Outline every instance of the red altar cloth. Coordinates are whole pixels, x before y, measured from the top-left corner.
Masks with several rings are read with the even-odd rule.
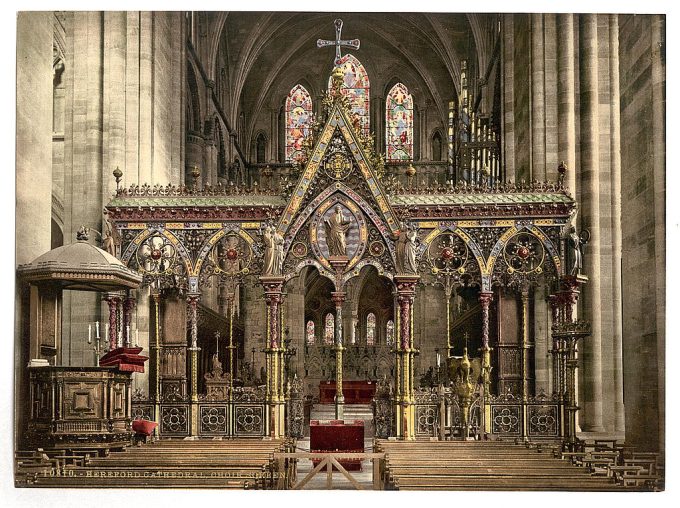
[[[343,452],[356,452],[360,453],[364,452],[364,424],[363,420],[355,420],[352,422],[345,423],[341,420],[331,420],[327,423],[321,423],[317,420],[310,421],[310,452],[317,452],[338,451]],[[338,461],[346,470],[361,471],[361,459],[344,459]],[[312,459],[315,466],[322,460],[320,459]]]
[[[376,386],[374,382],[370,381],[343,381],[343,393],[345,400],[345,404],[370,404],[375,394],[375,390]],[[319,400],[321,404],[333,403],[335,398],[336,385],[335,381],[320,381],[319,391],[320,395]]]
[[[100,358],[99,363],[100,366],[112,366],[123,372],[144,372],[144,363],[149,357],[139,355],[143,348],[141,347],[121,347],[110,351]]]
[[[146,436],[151,436],[154,430],[157,426],[156,422],[141,419],[139,420],[134,420],[132,423],[132,429],[135,433],[140,434]]]

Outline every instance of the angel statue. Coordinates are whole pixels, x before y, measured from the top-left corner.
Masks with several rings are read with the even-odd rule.
[[[350,227],[351,220],[345,220],[341,205],[336,205],[334,212],[329,219],[324,220],[326,239],[329,251],[329,255],[335,257],[343,257],[347,256],[346,249],[346,234]]]

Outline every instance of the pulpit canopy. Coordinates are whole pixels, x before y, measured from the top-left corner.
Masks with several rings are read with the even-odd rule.
[[[84,238],[71,244],[56,248],[40,256],[31,263],[20,265],[17,270],[24,281],[34,283],[47,283],[55,288],[88,291],[99,291],[103,292],[138,288],[142,280],[142,276],[136,272],[128,268],[119,260],[107,252],[91,244]]]

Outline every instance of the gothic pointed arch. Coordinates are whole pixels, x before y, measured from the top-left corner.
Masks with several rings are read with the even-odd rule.
[[[300,159],[303,155],[302,148],[302,144],[308,132],[313,110],[312,98],[307,89],[301,84],[296,84],[290,91],[286,99],[284,108],[285,120],[285,162],[294,162]]]
[[[360,126],[363,135],[368,135],[370,127],[370,82],[368,74],[365,68],[357,58],[351,54],[347,54],[342,57],[338,63],[343,72],[343,85],[342,92],[349,99],[351,118],[353,123],[358,122]],[[331,87],[331,78],[329,78],[329,90]]]
[[[403,83],[398,82],[391,89],[386,97],[385,122],[386,157],[387,161],[394,161],[413,160],[414,156],[414,105],[413,98],[408,89]]]

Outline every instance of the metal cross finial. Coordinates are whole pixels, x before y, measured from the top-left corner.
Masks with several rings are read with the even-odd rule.
[[[342,56],[341,53],[341,47],[343,46],[358,50],[360,46],[360,39],[344,40],[341,39],[341,33],[343,25],[343,21],[340,19],[335,19],[334,23],[336,31],[336,40],[329,40],[317,39],[317,46],[319,48],[329,46],[335,46],[336,53],[335,64],[339,65]]]

